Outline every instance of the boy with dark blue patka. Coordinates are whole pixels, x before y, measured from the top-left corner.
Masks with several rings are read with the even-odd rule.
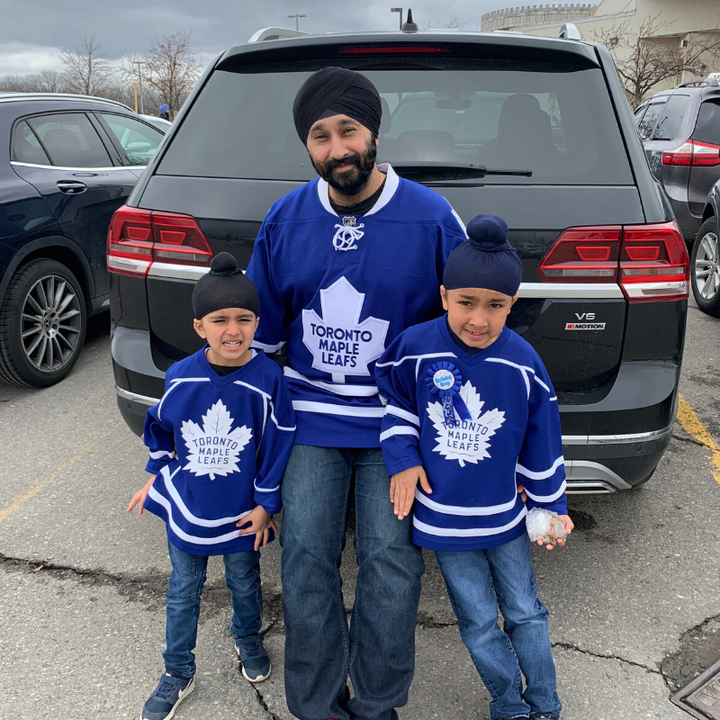
[[[253,282],[239,270],[234,256],[222,252],[212,259],[210,271],[197,282],[192,297],[195,330],[208,343],[197,352],[171,366],[165,376],[165,392],[159,404],[148,410],[143,436],[150,453],[146,470],[152,474],[146,486],[135,494],[127,511],[138,505],[140,515],[144,508],[166,521],[172,572],[167,593],[165,670],[157,687],[144,705],[140,720],[170,720],[178,704],[194,689],[196,668],[194,656],[201,594],[206,577],[208,555],[222,555],[233,608],[231,630],[244,677],[255,684],[270,676],[271,665],[260,634],[262,605],[259,560],[261,547],[266,547],[276,529],[271,517],[281,509],[280,483],[294,441],[295,423],[289,392],[278,364],[251,348],[259,318],[259,297]]]
[[[469,240],[456,247],[446,262],[441,290],[446,315],[403,331],[375,366],[379,392],[387,401],[380,440],[391,483],[390,496],[399,520],[408,515],[414,502],[412,541],[435,551],[460,628],[461,636],[492,698],[491,719],[558,720],[560,712],[546,610],[538,598],[524,520],[530,507],[555,511],[569,533],[572,529],[565,497],[565,477],[557,399],[542,361],[532,347],[504,324],[517,295],[523,269],[516,252],[506,239],[507,224],[495,216],[479,215],[468,226]],[[497,625],[498,603],[504,618],[504,630]]]

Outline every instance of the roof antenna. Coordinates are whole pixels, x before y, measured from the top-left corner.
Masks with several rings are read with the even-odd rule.
[[[412,10],[408,9],[407,17],[406,21],[402,26],[401,31],[404,33],[418,33],[418,25],[413,21],[412,14]]]

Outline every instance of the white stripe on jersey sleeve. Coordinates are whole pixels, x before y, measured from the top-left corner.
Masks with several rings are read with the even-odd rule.
[[[360,407],[335,405],[335,404],[310,401],[296,401],[291,402],[294,410],[300,412],[308,412],[353,417],[364,417],[381,418],[385,413],[385,408],[381,406],[368,408]]]
[[[395,426],[381,433],[379,437],[381,442],[395,435],[411,435],[419,439],[419,431],[413,427],[402,425],[404,426]]]
[[[532,480],[543,480],[551,477],[564,462],[564,458],[562,455],[556,459],[551,467],[547,470],[534,472],[529,470],[518,463],[516,466],[516,472],[517,472]]]
[[[551,495],[543,496],[534,494],[530,492],[525,487],[525,491],[530,499],[536,502],[543,503],[548,503],[553,502],[561,497],[566,490],[566,482],[564,479],[560,487],[556,492]]]
[[[390,414],[420,427],[420,421],[418,416],[394,405],[387,405],[384,409],[384,413]]]
[[[378,390],[376,386],[372,385],[354,385],[324,382],[310,379],[286,365],[283,369],[284,375],[288,378],[296,380],[341,396],[358,397],[372,397],[378,394]]]

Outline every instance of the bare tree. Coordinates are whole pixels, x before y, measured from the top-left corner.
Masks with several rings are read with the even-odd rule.
[[[178,31],[172,34],[153,38],[149,50],[141,56],[141,64],[137,65],[138,59],[134,56],[125,56],[123,60],[123,72],[126,79],[132,81],[141,80],[145,97],[151,96],[171,106],[171,116],[175,115],[184,102],[200,75],[201,67],[197,59],[198,51],[193,50],[190,41],[191,33]]]
[[[65,68],[65,76],[67,87],[70,92],[88,95],[101,95],[111,82],[116,72],[111,63],[100,52],[100,45],[94,33],[90,35],[83,35],[78,46],[74,46],[73,50],[64,51],[59,57]]]
[[[679,81],[686,74],[701,76],[708,72],[708,63],[720,56],[720,35],[703,36],[702,32],[694,33],[683,43],[678,37],[662,35],[667,26],[659,20],[659,16],[647,15],[637,32],[631,32],[628,21],[617,24],[595,35],[595,40],[607,46],[612,55],[629,101],[633,108],[637,107],[649,91],[660,82],[672,79]]]
[[[61,72],[47,70],[39,73],[20,76],[18,75],[9,75],[0,79],[0,90],[20,92],[35,92],[52,93],[65,92],[67,88],[64,76]]]

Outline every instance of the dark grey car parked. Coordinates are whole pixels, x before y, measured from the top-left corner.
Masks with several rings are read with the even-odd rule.
[[[703,221],[707,194],[720,177],[720,87],[715,77],[686,83],[669,90],[656,93],[635,111],[635,118],[651,170],[664,187],[685,240],[692,244]]]
[[[718,181],[708,195],[703,213],[703,223],[698,232],[691,258],[691,278],[694,297],[700,309],[704,312],[716,317],[720,317],[720,181]]]
[[[482,211],[504,217],[524,266],[523,284],[508,324],[536,348],[548,368],[559,398],[569,492],[611,492],[641,483],[651,475],[669,441],[674,418],[686,320],[689,277],[687,249],[662,192],[649,171],[627,101],[607,49],[594,43],[518,35],[425,31],[301,37],[253,43],[227,50],[207,69],[130,199],[115,215],[108,237],[108,265],[111,272],[112,355],[119,408],[130,427],[139,435],[147,407],[162,397],[164,372],[175,361],[198,349],[200,342],[192,329],[191,294],[195,280],[207,271],[211,255],[228,250],[246,267],[259,226],[273,202],[316,175],[294,129],[291,108],[297,90],[310,73],[326,65],[341,65],[366,73],[381,93],[384,109],[377,156],[403,176],[429,185],[445,196],[465,222]]]
[[[105,240],[112,213],[123,204],[163,137],[163,133],[142,120],[126,106],[113,101],[75,95],[18,93],[0,93],[0,238],[0,381],[44,388],[62,379],[70,372],[83,347],[87,318],[109,308],[109,283],[105,255]]]

